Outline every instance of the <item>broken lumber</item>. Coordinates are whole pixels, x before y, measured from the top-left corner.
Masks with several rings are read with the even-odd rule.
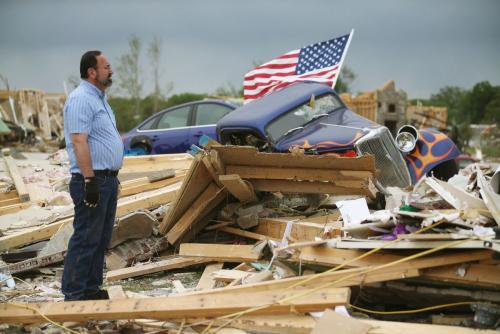
[[[212,260],[205,258],[196,258],[178,257],[174,257],[174,258],[146,264],[137,264],[132,267],[125,268],[108,271],[106,274],[106,279],[108,282],[120,280],[128,278],[135,277],[168,270],[183,268],[198,264],[206,263]]]
[[[428,256],[412,260],[395,265],[401,269],[422,269],[481,260],[487,259],[492,256],[492,252],[487,250],[474,251],[446,253],[441,253],[437,255]],[[302,249],[299,259],[305,263],[311,263],[329,266],[335,266],[354,259],[364,254],[365,251],[339,249],[327,247],[310,247]],[[349,263],[349,266],[356,267],[364,267],[382,265],[402,259],[404,256],[385,254],[378,252],[361,259]]]
[[[458,265],[440,267],[436,268],[428,269],[424,271],[422,277],[440,281],[451,282],[466,284],[469,286],[479,285],[481,286],[500,287],[500,267],[492,265],[472,264],[456,264]]]
[[[197,295],[183,295],[153,298],[63,302],[56,302],[21,304],[11,305],[7,303],[0,304],[0,323],[28,323],[45,321],[44,316],[54,321],[118,320],[123,319],[143,318],[163,320],[190,317],[215,317],[266,305],[267,307],[256,310],[253,314],[280,314],[294,312],[305,312],[318,311],[338,305],[344,305],[349,302],[350,292],[348,288],[327,288],[317,292],[312,292],[305,295],[303,289],[279,290],[272,292],[254,292],[231,295],[224,294],[218,295],[213,293],[209,296]],[[286,303],[277,303],[277,301],[287,299],[300,294],[302,295]]]
[[[211,274],[223,268],[224,263],[211,263],[213,264],[208,264],[205,268],[200,279],[197,284],[196,289],[197,290],[210,290],[214,288],[217,282],[215,280]]]
[[[30,202],[30,196],[26,185],[23,180],[20,172],[16,162],[13,158],[9,156],[4,156],[4,160],[11,177],[13,179],[15,187],[21,202]]]
[[[220,175],[219,180],[233,196],[237,198],[240,202],[244,203],[248,203],[257,202],[257,197],[255,193],[251,184],[243,180],[240,176],[236,174],[230,175]]]
[[[377,190],[370,180],[364,181],[342,181],[326,182],[312,181],[314,182],[304,181],[278,180],[250,180],[251,183],[256,191],[291,193],[316,193],[323,194],[346,195],[363,195],[375,199]]]
[[[302,169],[304,168],[283,168],[271,167],[261,168],[253,166],[229,165],[226,168],[226,174],[237,174],[244,179],[250,179],[287,180],[330,181],[360,180],[368,178],[373,178],[373,173],[369,171],[333,170],[326,169],[312,168]]]
[[[225,190],[218,187],[215,183],[211,182],[207,187],[184,213],[173,227],[169,231],[166,235],[168,242],[173,245],[179,242],[183,236],[187,234],[188,231],[206,215],[218,205],[222,202],[225,197]]]
[[[189,243],[184,243],[180,245],[179,255],[184,256],[206,257],[216,259],[221,262],[254,262],[261,258],[261,252],[256,253],[254,245],[235,245],[213,244]]]
[[[160,232],[165,235],[177,222],[185,213],[186,211],[208,186],[213,181],[205,165],[201,162],[201,158],[199,156],[195,156],[193,160],[190,168],[183,182],[178,195],[171,208],[165,216],[160,226]]]

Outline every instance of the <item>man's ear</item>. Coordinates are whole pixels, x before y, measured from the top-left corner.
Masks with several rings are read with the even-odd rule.
[[[89,78],[93,78],[91,79],[95,78],[96,74],[96,70],[94,68],[90,67],[87,70],[88,79]]]

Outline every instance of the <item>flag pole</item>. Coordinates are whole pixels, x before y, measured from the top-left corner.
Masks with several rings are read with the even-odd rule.
[[[348,42],[347,40],[346,45],[340,61],[339,66],[338,75],[336,76],[335,77],[331,87],[332,87],[332,90],[335,87],[337,80],[340,75],[340,72],[346,55],[351,41],[352,37],[354,33],[354,29],[352,29],[349,35]]]

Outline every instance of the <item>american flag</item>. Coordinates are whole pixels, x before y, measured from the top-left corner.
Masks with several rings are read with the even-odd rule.
[[[353,32],[327,41],[314,44],[295,50],[291,51],[257,67],[245,75],[244,80],[244,99],[246,103],[261,97],[299,81],[311,81],[328,84],[334,87],[346,52]]]

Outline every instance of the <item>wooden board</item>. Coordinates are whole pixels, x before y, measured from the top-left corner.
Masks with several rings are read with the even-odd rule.
[[[347,181],[325,182],[292,181],[288,180],[250,180],[251,183],[255,191],[279,192],[286,193],[307,193],[322,194],[345,195],[361,195],[368,196],[371,198],[375,198],[376,194],[376,189],[370,181]]]
[[[189,243],[180,244],[179,255],[184,256],[209,257],[210,258],[217,259],[229,262],[254,262],[261,258],[261,253],[254,253],[254,245],[235,245],[213,244]]]
[[[186,211],[212,181],[212,179],[205,165],[201,161],[200,157],[196,156],[193,161],[189,170],[183,182],[177,198],[174,202],[171,208],[165,216],[160,226],[160,232],[165,235],[177,222]]]
[[[220,183],[225,186],[228,191],[242,203],[246,203],[257,202],[257,197],[255,193],[251,184],[243,180],[239,175],[235,174],[231,174],[229,175],[220,175],[219,178]]]
[[[193,257],[189,258],[183,257],[177,257],[147,264],[136,264],[135,266],[131,267],[108,271],[106,274],[106,279],[108,282],[120,280],[128,278],[135,277],[168,270],[183,268],[198,264],[206,263],[212,260],[205,258],[197,258]]]
[[[130,173],[160,171],[168,169],[181,170],[189,168],[193,159],[192,156],[186,153],[181,153],[179,154],[166,154],[154,155],[132,156],[126,156],[123,161],[123,166],[120,172],[121,176]]]
[[[247,277],[253,274],[252,273],[247,271],[239,270],[219,269],[221,270],[216,271],[212,273],[212,278],[216,281],[227,282],[227,283],[231,282],[235,280],[241,280],[246,277]]]
[[[15,159],[9,156],[5,156],[4,159],[6,165],[12,179],[13,179],[15,187],[21,202],[29,202],[30,198],[28,190],[26,185],[23,180]]]
[[[173,245],[179,242],[183,236],[187,234],[192,227],[197,223],[225,198],[225,189],[220,189],[216,184],[212,182],[207,187],[184,213],[176,223],[168,232],[166,235],[168,242]]]
[[[447,266],[436,268],[428,269],[423,272],[423,277],[441,281],[461,283],[469,285],[475,285],[500,287],[500,267],[492,265],[472,264],[467,265],[463,264],[458,264],[460,265]]]
[[[240,229],[241,228],[236,228],[225,226],[222,227],[217,230],[248,238],[256,240],[268,240],[281,241],[281,239],[269,237],[269,236],[264,235],[252,232]]]
[[[313,168],[286,168],[266,167],[266,168],[251,166],[228,165],[226,168],[226,174],[238,174],[241,178],[246,179],[293,180],[326,181],[364,180],[363,179],[373,178],[373,173],[369,171],[334,170]]]
[[[297,168],[313,168],[335,170],[345,170],[368,171],[375,172],[375,160],[373,156],[366,155],[361,157],[354,158],[338,157],[326,155],[303,155],[293,156],[289,153],[260,153],[255,147],[245,146],[212,146],[212,150],[216,151],[225,165],[263,166],[274,167]]]
[[[325,230],[325,224],[302,222],[295,221],[293,224],[290,236],[293,240],[300,241],[313,241],[317,237],[322,237]],[[259,225],[255,228],[254,232],[275,239],[282,240],[288,221],[280,218],[271,219],[265,218],[259,218]]]
[[[227,287],[220,289],[209,290],[204,292],[205,295],[215,293],[218,295],[224,294],[237,295],[244,291],[249,293],[256,292],[270,292],[281,289],[286,289],[295,286],[311,289],[324,285],[340,287],[356,286],[362,284],[390,281],[407,278],[417,277],[420,275],[418,270],[412,269],[386,268],[383,270],[366,273],[364,268],[357,268],[353,269],[348,269],[317,275],[310,275],[297,277],[285,278],[277,280],[254,283],[241,286]],[[197,294],[200,292],[190,292],[186,294]]]
[[[372,249],[382,247],[385,249],[430,249],[444,246],[449,244],[454,241],[403,241],[387,245],[390,241],[372,240],[358,240],[351,239],[347,240],[339,240],[336,244],[336,248]],[[495,249],[500,248],[499,242],[493,242],[477,240],[465,240],[457,245],[448,246],[448,248],[453,249]],[[453,240],[458,242],[461,240]]]
[[[0,323],[12,323],[41,322],[45,320],[40,313],[54,321],[118,320],[123,319],[146,318],[163,320],[190,317],[215,317],[245,310],[258,306],[269,305],[252,313],[254,314],[286,314],[292,312],[305,312],[318,311],[338,305],[344,305],[349,302],[350,292],[348,288],[327,288],[320,291],[304,294],[304,289],[279,290],[272,292],[252,292],[235,295],[222,294],[198,295],[190,295],[137,299],[131,299],[64,302],[32,303],[26,304],[30,309],[22,307],[23,303],[16,306],[5,303],[0,304]],[[276,303],[280,300],[288,299],[299,294],[303,294],[289,303]]]
[[[132,185],[124,187],[123,185],[120,193],[120,197],[124,197],[140,193],[146,191],[148,191],[164,187],[175,183],[183,180],[186,173],[181,173],[173,177],[162,180],[151,182],[146,179],[146,182],[139,184]]]
[[[397,267],[401,269],[420,269],[436,267],[453,264],[475,261],[490,258],[493,252],[485,250],[479,251],[473,251],[446,253],[424,257],[397,264]],[[300,256],[300,260],[306,263],[311,263],[330,266],[335,266],[354,259],[364,254],[364,251],[339,249],[327,247],[310,247],[302,249]],[[378,252],[350,263],[349,266],[356,267],[378,266],[402,259],[404,256],[385,254]]]
[[[197,284],[196,290],[209,290],[214,288],[216,284],[215,280],[211,274],[223,268],[224,263],[211,263],[213,264],[208,264],[205,268],[200,279]]]

